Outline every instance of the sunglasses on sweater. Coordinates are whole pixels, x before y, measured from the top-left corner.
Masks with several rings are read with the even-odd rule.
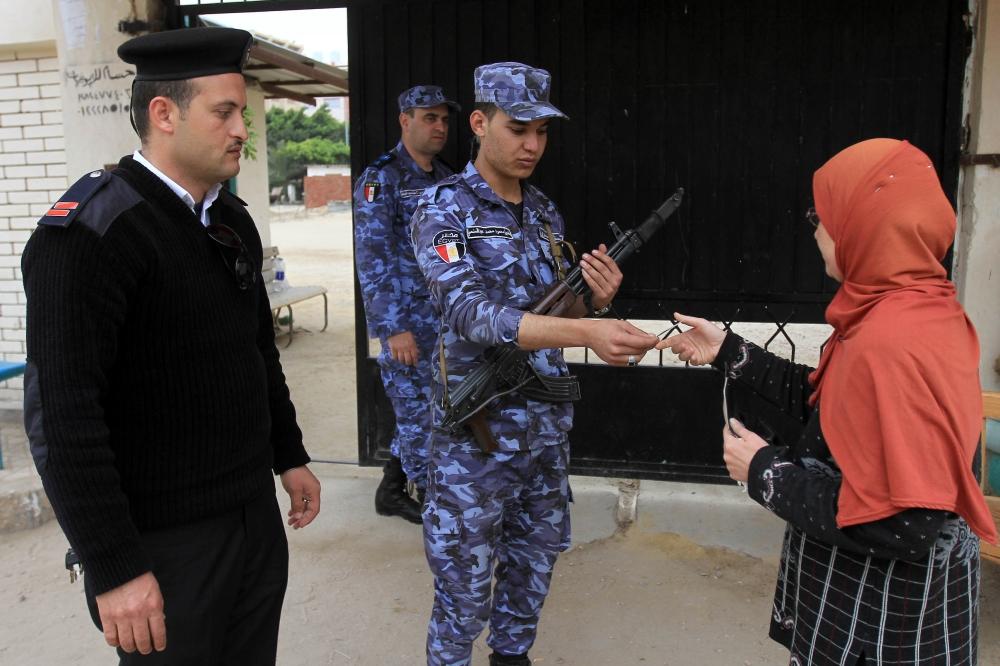
[[[226,224],[210,224],[206,228],[208,234],[211,239],[220,245],[227,248],[237,250],[235,261],[230,261],[225,252],[220,252],[226,266],[235,276],[239,289],[245,291],[256,282],[257,274],[253,261],[246,247],[237,233]]]

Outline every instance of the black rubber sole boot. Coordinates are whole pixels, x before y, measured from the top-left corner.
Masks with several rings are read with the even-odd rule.
[[[406,492],[406,477],[402,469],[399,458],[393,457],[385,464],[383,477],[376,491],[375,498],[375,508],[377,514],[385,516],[398,516],[414,524],[422,524],[421,507]]]
[[[531,666],[531,661],[526,654],[514,655],[504,655],[494,652],[489,656],[489,662],[490,666]]]

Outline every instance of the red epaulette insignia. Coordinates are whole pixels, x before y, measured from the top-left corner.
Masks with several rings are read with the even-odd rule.
[[[74,210],[79,206],[79,202],[59,201],[54,204],[50,210],[45,213],[46,216],[53,217],[65,217],[69,215],[70,211]]]

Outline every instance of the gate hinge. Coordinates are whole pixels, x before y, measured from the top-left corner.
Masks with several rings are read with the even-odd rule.
[[[974,154],[963,152],[960,156],[960,164],[964,166],[977,165],[987,165],[996,168],[1000,168],[1000,153]]]

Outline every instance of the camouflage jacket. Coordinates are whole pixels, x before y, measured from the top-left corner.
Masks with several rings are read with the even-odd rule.
[[[411,228],[416,258],[430,288],[432,301],[440,316],[449,387],[455,387],[482,359],[483,351],[502,343],[515,343],[522,317],[557,279],[555,261],[544,222],[548,222],[556,241],[563,239],[564,221],[553,203],[539,189],[523,182],[523,216],[516,220],[514,206],[500,199],[470,162],[462,173],[451,176],[425,191],[414,215]],[[564,442],[572,423],[572,404],[531,401],[515,393],[503,398],[490,409],[489,423],[502,450],[521,450]],[[560,349],[545,349],[530,353],[531,362],[538,373],[550,376],[564,376],[569,373]],[[444,390],[440,369],[440,344],[434,348],[435,398],[435,424],[441,421]],[[451,439],[462,442],[462,435]]]
[[[356,185],[353,196],[354,210],[355,256],[370,337],[377,337],[384,343],[388,337],[407,330],[420,337],[433,337],[437,329],[437,319],[430,303],[426,285],[415,260],[409,234],[409,222],[423,190],[453,172],[442,161],[434,160],[432,173],[424,172],[411,157],[401,141],[395,148],[381,156],[365,170]]]

